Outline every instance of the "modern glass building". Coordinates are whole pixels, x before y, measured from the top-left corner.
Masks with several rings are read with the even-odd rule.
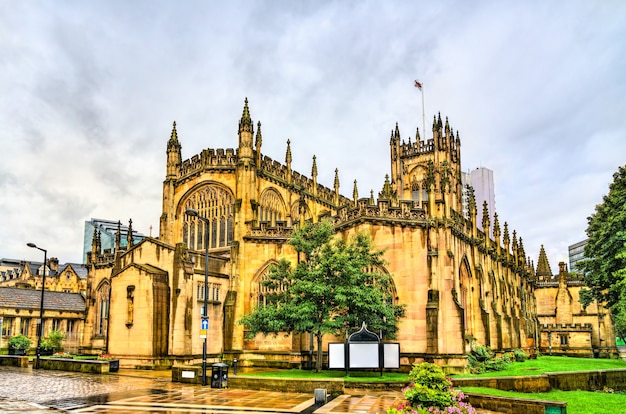
[[[83,263],[86,263],[87,253],[92,250],[92,243],[94,234],[94,230],[98,231],[100,235],[102,249],[111,251],[114,251],[116,236],[119,227],[121,248],[127,246],[128,242],[127,237],[129,229],[129,225],[124,225],[117,221],[92,218],[91,220],[85,221],[84,232],[84,240]],[[133,240],[135,244],[144,239],[145,235],[131,229]]]
[[[464,217],[469,218],[469,191],[468,186],[473,187],[476,204],[476,225],[480,230],[485,231],[482,225],[483,205],[486,200],[488,209],[490,225],[489,234],[493,238],[493,232],[495,205],[495,195],[493,171],[484,167],[480,167],[466,173],[462,173],[462,207]]]
[[[589,239],[584,240],[568,246],[569,260],[569,268],[571,272],[578,272],[575,266],[577,262],[581,261],[585,258],[584,253],[584,249]]]

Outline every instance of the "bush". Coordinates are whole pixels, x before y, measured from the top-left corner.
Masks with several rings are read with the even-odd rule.
[[[42,340],[40,345],[41,349],[45,350],[49,350],[56,351],[62,348],[62,342],[67,337],[59,330],[54,330],[49,333],[47,337]]]
[[[513,352],[515,361],[518,362],[522,362],[526,361],[529,357],[529,355],[522,350],[520,349],[515,349]]]
[[[475,362],[484,362],[491,359],[495,356],[494,352],[487,346],[479,344],[472,343],[471,348],[471,352],[468,357],[470,363]]]
[[[8,342],[9,349],[10,348],[18,350],[24,350],[28,349],[31,345],[32,344],[32,340],[22,334],[11,337]]]
[[[493,371],[500,371],[505,370],[512,361],[508,354],[505,354],[499,357],[495,357],[489,360],[484,362],[483,365],[484,371],[488,372]]]
[[[494,352],[487,346],[479,344],[472,343],[471,352],[468,356],[468,367],[471,373],[478,374],[491,371],[500,371],[506,369],[513,359],[517,359],[515,352],[496,357]],[[524,355],[523,351],[519,350]]]
[[[415,364],[409,374],[408,379],[413,383],[421,385],[425,387],[441,391],[447,390],[452,386],[452,382],[447,378],[440,367],[431,363],[423,363],[419,364]]]
[[[463,393],[452,388],[452,382],[447,378],[440,367],[434,364],[428,363],[414,364],[408,378],[412,383],[403,389],[403,391],[406,401],[398,407],[387,410],[388,414],[403,414],[414,413],[423,414],[454,413],[467,414],[476,413],[472,406],[463,402],[464,397]]]
[[[452,392],[448,391],[444,391],[428,388],[420,384],[413,384],[404,390],[404,395],[408,402],[414,407],[434,407],[441,410],[453,405]]]

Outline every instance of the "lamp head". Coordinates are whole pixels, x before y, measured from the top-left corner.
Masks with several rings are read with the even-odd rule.
[[[32,243],[27,243],[27,245],[28,247],[35,248],[41,251],[46,252],[47,252],[46,250],[37,246],[36,244]]]

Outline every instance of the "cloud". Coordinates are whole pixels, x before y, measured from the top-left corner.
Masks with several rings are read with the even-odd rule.
[[[52,247],[61,261],[81,260],[84,221],[94,217],[133,222],[138,231],[158,233],[166,143],[175,119],[185,159],[207,148],[231,148],[237,145],[237,124],[247,96],[253,120],[262,122],[264,154],[284,163],[287,138],[291,140],[294,170],[310,175],[313,154],[317,156],[318,182],[331,188],[338,167],[342,193],[350,198],[355,178],[362,198],[379,192],[389,171],[389,133],[398,121],[403,140],[414,139],[417,127],[423,136],[421,95],[413,85],[414,78],[423,82],[427,134],[434,114],[440,112],[461,135],[463,170],[484,166],[494,170],[498,215],[522,236],[527,254],[535,259],[543,243],[553,263],[567,257],[567,245],[583,239],[586,219],[606,191],[625,153],[626,71],[625,6],[620,2],[561,1],[545,3],[466,2],[449,0],[430,5],[410,2],[240,1],[229,3],[142,1],[12,3],[0,17],[0,84],[4,99],[0,101],[0,151],[6,154],[0,168],[0,236],[2,257],[31,258],[33,253],[23,246],[28,240]]]

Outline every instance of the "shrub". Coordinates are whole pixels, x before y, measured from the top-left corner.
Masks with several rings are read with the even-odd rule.
[[[64,358],[73,359],[73,355],[71,353],[67,352],[57,352],[53,354],[53,357],[58,358]]]
[[[9,348],[12,348],[18,350],[24,350],[28,349],[31,345],[32,344],[32,340],[25,336],[21,334],[14,336],[9,339],[8,344]]]
[[[443,409],[453,404],[452,392],[448,390],[444,391],[428,388],[420,384],[412,384],[404,390],[404,395],[408,402],[414,407],[434,407],[438,409]]]
[[[62,341],[66,338],[65,334],[58,330],[52,330],[47,337],[42,340],[40,345],[41,349],[48,350],[56,351],[62,348]]]
[[[484,362],[490,359],[494,358],[495,354],[489,347],[481,344],[472,343],[471,349],[471,353],[469,354],[468,358],[472,363],[472,360],[479,362]]]
[[[505,354],[499,357],[496,357],[494,352],[487,346],[479,344],[472,343],[471,352],[468,356],[468,367],[471,373],[478,374],[491,371],[500,371],[506,369],[513,359],[516,359],[515,353]]]
[[[529,355],[527,353],[520,349],[515,349],[513,352],[515,361],[518,362],[522,362],[526,361],[529,357]]]
[[[495,357],[489,360],[484,362],[483,365],[484,371],[488,372],[493,371],[500,371],[505,370],[512,361],[508,354],[505,354],[499,357]]]
[[[440,367],[431,363],[423,363],[419,364],[415,364],[409,374],[408,379],[413,383],[421,385],[427,388],[443,391],[446,390],[452,386],[452,382],[447,378]]]
[[[471,405],[463,402],[464,397],[463,393],[452,388],[452,382],[447,378],[440,367],[434,364],[428,363],[422,363],[414,365],[408,377],[411,382],[409,386],[405,387],[403,391],[406,401],[396,408],[392,408],[388,410],[388,414],[406,414],[410,413],[427,414],[450,413],[471,414],[476,412]]]

